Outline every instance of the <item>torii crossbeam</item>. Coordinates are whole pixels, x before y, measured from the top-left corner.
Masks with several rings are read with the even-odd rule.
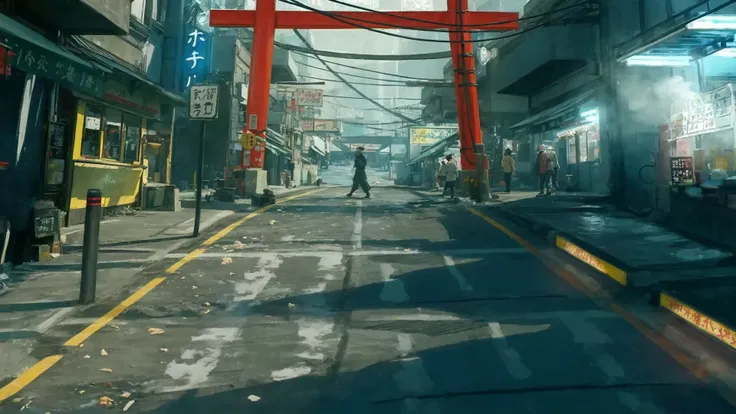
[[[454,79],[461,150],[461,165],[464,170],[475,168],[474,144],[482,144],[478,104],[478,96],[474,57],[470,30],[497,31],[518,30],[518,14],[506,12],[468,12],[468,0],[447,0],[447,11],[415,11],[383,13],[330,11],[328,15],[310,11],[276,11],[276,0],[256,0],[256,10],[211,10],[210,27],[254,27],[254,37],[252,45],[245,132],[249,130],[265,139],[267,123],[275,29],[355,29],[359,26],[380,29],[408,28],[449,29],[450,33],[452,59],[455,71]],[[260,145],[258,149],[251,150],[248,168],[263,168],[266,145]],[[245,161],[241,155],[241,168]]]

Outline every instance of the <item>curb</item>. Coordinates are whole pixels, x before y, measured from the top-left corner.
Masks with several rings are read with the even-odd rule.
[[[736,330],[700,311],[695,307],[684,302],[673,295],[663,291],[653,292],[652,301],[654,305],[663,308],[698,330],[702,333],[712,338],[736,351]]]
[[[548,240],[552,245],[591,267],[598,272],[610,278],[622,286],[626,287],[631,285],[630,275],[632,274],[633,269],[615,258],[579,239],[572,235],[561,232],[549,225],[534,220],[524,214],[513,212],[502,207],[497,210],[505,217],[516,223],[531,229],[532,231]]]

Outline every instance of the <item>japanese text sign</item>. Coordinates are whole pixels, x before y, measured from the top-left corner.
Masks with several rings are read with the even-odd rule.
[[[671,112],[670,127],[672,134],[672,139],[676,139],[714,132],[732,127],[732,120],[734,112],[734,98],[732,84],[693,97],[685,101],[676,102],[672,107]]]
[[[419,127],[417,128],[410,128],[410,145],[431,145],[458,132],[458,127]]]
[[[694,178],[693,157],[670,157],[670,163],[671,177],[672,185],[681,186],[694,185]]]
[[[719,340],[732,348],[736,348],[736,333],[728,327],[704,314],[672,297],[664,293],[660,293],[660,305],[669,310],[692,325],[696,327],[705,333]]]
[[[3,73],[7,75],[8,69],[12,67],[55,81],[65,87],[82,92],[94,97],[102,96],[103,83],[99,72],[73,59],[38,46],[32,43],[19,38],[9,37],[4,37],[0,30],[0,43],[6,45],[0,51],[3,55],[4,68]]]
[[[186,89],[205,80],[210,68],[211,34],[203,31],[197,27],[189,24],[186,28],[184,51],[184,55],[182,64],[184,88]]]
[[[302,107],[323,107],[323,91],[320,89],[297,89],[296,94],[296,105]]]
[[[208,120],[216,119],[218,114],[219,87],[216,85],[198,85],[190,87],[189,112],[189,119]]]

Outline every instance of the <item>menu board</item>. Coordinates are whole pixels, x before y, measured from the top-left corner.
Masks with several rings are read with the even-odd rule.
[[[671,111],[670,128],[672,135],[672,139],[676,139],[719,131],[732,127],[732,118],[734,110],[734,94],[732,85],[728,84],[718,89],[694,96],[684,101],[677,102],[672,105]]]
[[[672,185],[679,186],[694,185],[694,180],[693,157],[670,157],[670,165]]]

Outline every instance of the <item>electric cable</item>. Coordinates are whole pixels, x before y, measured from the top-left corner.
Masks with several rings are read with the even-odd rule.
[[[380,100],[391,100],[395,99],[398,100],[421,101],[421,99],[419,98],[407,98],[403,97],[389,98],[366,98],[361,96],[357,97],[344,96],[338,95],[324,94],[323,97],[335,98],[342,99],[354,99],[363,100],[367,99]]]
[[[411,80],[428,81],[433,81],[440,82],[445,81],[445,79],[437,78],[425,78],[409,76],[405,75],[393,74],[385,72],[364,68],[358,66],[354,66],[326,60],[326,62],[332,65],[339,66],[362,71],[405,79]],[[311,59],[317,59],[313,55],[309,55],[304,53],[294,51],[294,53]],[[296,62],[304,65],[308,65],[300,62]],[[325,70],[324,68],[319,70]]]
[[[339,16],[334,13],[317,9],[307,5],[297,0],[278,0],[284,3],[293,5],[330,18],[341,22],[351,26],[384,35],[409,40],[436,43],[463,43],[459,41],[430,39],[408,36],[387,32],[377,29],[348,21],[347,20],[373,24],[378,22],[355,17]],[[542,23],[527,29],[519,30],[507,35],[498,36],[493,38],[469,40],[472,43],[484,43],[518,36],[522,34],[527,33],[547,25],[547,23]],[[441,30],[414,28],[390,24],[384,24],[387,26],[399,29],[408,29],[420,31],[425,31],[438,32]],[[450,32],[459,33],[472,33],[472,31],[455,30]]]
[[[377,101],[370,98],[340,75],[334,72],[334,70],[318,56],[317,57],[326,68],[326,69],[330,70],[335,77],[339,79],[349,88],[376,106],[383,109],[392,115],[396,116],[398,118],[403,119],[411,123],[417,122],[417,120],[412,119],[399,112],[391,110]],[[308,48],[313,50],[312,46],[297,29],[292,29],[295,34]]]
[[[378,83],[356,82],[350,82],[356,85],[375,86],[379,86],[402,87],[408,87],[410,88],[415,86],[404,85],[392,83]],[[328,82],[345,83],[340,79],[331,79],[316,77],[305,75],[299,75],[301,78]],[[338,72],[330,72],[338,76],[342,75]]]
[[[407,80],[389,79],[384,79],[373,77],[358,75],[344,72],[340,71],[335,71],[335,72],[345,76],[350,76],[362,79],[373,80],[387,82],[393,82],[402,84],[406,84]],[[297,64],[310,68],[317,70],[326,72],[330,72],[329,70],[311,65],[301,62],[296,61]],[[443,79],[429,79],[413,78],[418,81],[437,82],[447,82]],[[386,73],[384,74],[390,76],[396,76],[392,74]]]
[[[463,27],[480,27],[500,25],[534,19],[553,15],[559,12],[585,5],[589,5],[592,1],[586,0],[579,3],[557,8],[555,10],[528,16],[523,16],[513,20],[502,21],[489,23],[469,24],[463,25]],[[337,0],[327,0],[333,3],[368,12],[383,15],[394,17],[409,21],[440,25],[445,22],[440,22],[423,19],[400,15],[393,12],[389,12],[373,9],[366,7]],[[412,30],[437,31],[437,29],[411,28]],[[455,30],[450,32],[467,32],[467,30]],[[482,30],[475,30],[472,32],[487,32]]]
[[[445,52],[437,52],[413,54],[404,54],[400,55],[392,54],[363,54],[339,52],[306,48],[276,41],[274,41],[274,45],[285,50],[299,52],[306,54],[310,54],[316,56],[325,56],[335,58],[372,61],[401,61],[424,60],[429,60],[446,59],[452,56],[449,51]]]

